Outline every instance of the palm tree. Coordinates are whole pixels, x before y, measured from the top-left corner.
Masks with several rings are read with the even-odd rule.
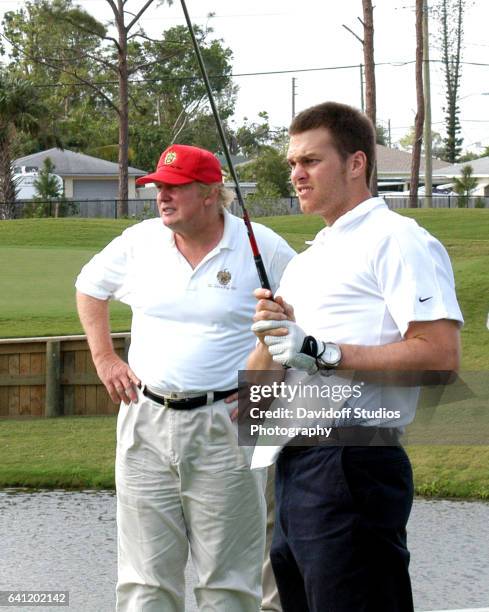
[[[42,117],[46,116],[46,110],[39,99],[38,91],[29,82],[20,80],[6,73],[0,73],[0,219],[13,219],[16,190],[12,174],[13,149],[18,132],[23,132],[35,136],[40,130]]]

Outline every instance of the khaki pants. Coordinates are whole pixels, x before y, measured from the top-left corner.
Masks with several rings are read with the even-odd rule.
[[[239,447],[237,443],[237,427],[229,418],[230,407],[222,401],[189,411],[168,409],[140,395],[139,403],[121,407],[118,420],[118,439],[116,464],[118,551],[117,611],[125,612],[184,612],[184,572],[190,548],[198,579],[195,595],[200,610],[208,612],[257,612],[261,599],[261,569],[264,556],[266,509],[263,491],[264,470],[249,470],[250,449]]]
[[[264,612],[282,612],[278,591],[270,559],[270,550],[273,533],[275,518],[275,494],[274,490],[275,470],[275,465],[268,467],[266,490],[265,494],[267,506],[266,539],[265,560],[262,571],[262,581],[263,595],[261,609]]]

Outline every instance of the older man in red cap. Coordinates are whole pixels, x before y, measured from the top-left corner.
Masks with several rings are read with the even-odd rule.
[[[196,147],[172,144],[162,155],[155,172],[138,180],[138,184],[155,183],[159,217],[129,227],[84,267],[76,282],[79,314],[86,332],[95,366],[113,401],[121,402],[117,428],[116,480],[119,557],[118,563],[117,610],[126,612],[151,611],[179,612],[184,610],[184,572],[190,548],[198,579],[195,595],[200,609],[215,612],[254,612],[260,608],[261,567],[264,553],[265,511],[262,475],[250,471],[248,449],[238,446],[236,425],[231,417],[236,407],[237,374],[255,343],[250,327],[254,309],[253,291],[258,280],[244,223],[225,210],[234,195],[223,187],[220,163],[212,153]],[[283,269],[295,252],[280,237],[262,225],[253,227],[272,286],[277,288]],[[115,354],[110,337],[108,301],[116,298],[132,307],[131,345],[127,364]]]

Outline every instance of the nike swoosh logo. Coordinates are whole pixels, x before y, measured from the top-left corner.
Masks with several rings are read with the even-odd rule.
[[[433,296],[431,296],[426,298],[422,299],[424,298],[419,298],[419,302],[422,303],[431,299],[432,299]]]
[[[301,352],[308,355],[312,357],[316,357],[317,353],[317,342],[314,337],[306,336],[300,351]]]

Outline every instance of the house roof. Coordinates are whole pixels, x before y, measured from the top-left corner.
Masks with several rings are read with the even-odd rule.
[[[245,164],[250,161],[249,158],[246,157],[242,155],[232,155],[231,153],[230,157],[233,164],[233,166],[238,166],[241,164]],[[224,154],[215,154],[222,166],[226,167],[227,165],[227,160]]]
[[[460,163],[449,165],[451,166],[446,166],[437,171],[437,174],[442,174],[446,176],[453,176],[460,175],[463,167],[469,165],[472,167],[473,171],[472,176],[489,176],[489,156],[481,158]]]
[[[412,154],[407,152],[377,144],[377,162],[378,174],[409,175],[411,171]],[[433,170],[438,172],[442,168],[452,167],[447,165],[447,162],[433,158],[432,163]],[[420,170],[420,176],[424,176],[424,157],[421,157]]]
[[[58,148],[53,148],[16,159],[14,164],[18,166],[37,166],[40,170],[45,159],[49,157],[55,166],[55,174],[62,176],[78,176],[82,175],[93,176],[117,176],[119,171],[118,164],[81,153],[74,152],[66,149],[62,150]],[[141,176],[146,174],[146,172],[137,168],[129,167],[128,170],[129,176]]]
[[[412,153],[407,152],[377,144],[377,166],[379,175],[390,175],[394,178],[409,177],[411,170]],[[432,164],[433,170],[439,175],[438,169],[448,169],[452,170],[452,166],[445,161],[433,158]],[[246,158],[238,155],[239,156],[231,156],[234,166],[244,165],[252,160]],[[424,157],[421,157],[420,172],[420,176],[424,176]],[[226,165],[226,161],[223,155],[218,154],[217,156],[223,165]]]

